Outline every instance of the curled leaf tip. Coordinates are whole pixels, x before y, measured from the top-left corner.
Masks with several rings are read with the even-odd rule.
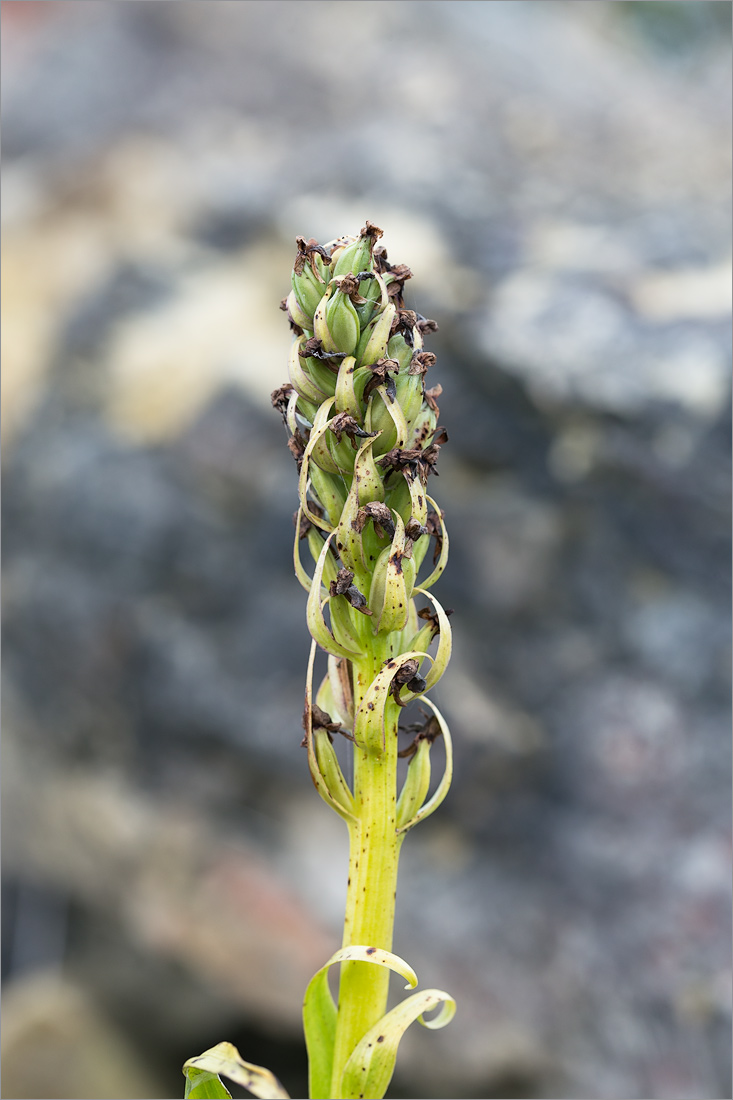
[[[194,1091],[187,1090],[186,1097],[231,1097],[219,1079],[220,1075],[245,1088],[260,1100],[289,1100],[289,1096],[277,1078],[266,1068],[246,1062],[231,1043],[221,1042],[198,1056],[190,1059],[183,1065],[183,1072]],[[196,1091],[203,1088],[210,1091]]]

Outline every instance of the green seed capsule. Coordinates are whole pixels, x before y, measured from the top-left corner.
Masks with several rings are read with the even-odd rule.
[[[346,499],[347,494],[340,476],[324,472],[315,463],[308,468],[313,489],[325,511],[331,524],[335,527],[339,522]]]
[[[342,808],[349,812],[353,812],[354,806],[353,796],[344,777],[336,754],[327,731],[323,729],[316,729],[313,734],[316,759],[320,773],[332,797]]]
[[[355,308],[348,295],[338,290],[327,303],[325,314],[325,319],[334,347],[326,350],[334,350],[349,355],[353,355],[359,341],[360,327],[358,316]]]
[[[337,595],[329,600],[329,608],[332,632],[337,641],[348,648],[358,652],[363,650],[363,644],[360,637],[360,626],[353,621],[360,613],[352,610],[351,606],[343,595]]]
[[[364,528],[361,534],[362,542],[362,555],[366,568],[371,572],[382,551],[390,545],[385,546],[385,539],[389,539],[386,535],[379,537],[372,524],[367,524]]]
[[[372,243],[371,238],[362,236],[341,250],[333,268],[333,277],[338,278],[350,273],[357,275],[362,272],[372,270]]]
[[[400,514],[405,524],[410,521],[412,510],[412,503],[409,486],[405,478],[401,477],[392,483],[385,497],[385,501],[391,509],[397,510]]]
[[[376,452],[381,455],[392,449],[397,441],[397,430],[393,419],[388,410],[385,399],[381,397],[380,393],[376,391],[370,398],[370,430],[381,433],[375,447]]]
[[[314,357],[302,358],[303,369],[324,394],[329,396],[334,394],[337,375],[325,362]]]
[[[291,290],[286,301],[288,314],[291,321],[304,330],[309,330],[312,324],[312,316],[308,316],[302,309],[294,290]]]
[[[301,397],[314,404],[320,405],[327,395],[307,373],[304,366],[305,360],[299,355],[305,338],[302,336],[294,341],[291,347],[289,362],[289,375],[291,384]]]
[[[431,774],[430,749],[431,745],[429,739],[423,739],[418,742],[416,750],[410,762],[405,782],[397,802],[396,817],[396,824],[398,829],[404,827],[418,812],[424,803],[429,791]]]
[[[409,448],[417,446],[422,447],[426,445],[435,431],[437,421],[434,410],[425,403],[411,425],[411,433],[412,439],[408,443]]]
[[[390,359],[394,359],[399,363],[400,373],[406,372],[410,365],[415,350],[405,341],[404,337],[400,332],[391,337],[388,343],[388,349],[387,354]]]
[[[332,258],[334,263],[333,275],[337,278],[350,273],[357,275],[365,271],[371,272],[373,268],[373,249],[376,242],[382,235],[381,229],[368,221],[356,239],[348,238],[344,240],[343,247],[333,254]]]
[[[321,297],[313,315],[313,328],[314,334],[321,342],[324,349],[328,352],[334,352],[338,350],[336,347],[326,321],[326,311],[330,298],[330,291],[326,291]]]
[[[382,288],[377,278],[373,278],[363,280],[360,285],[360,296],[366,299],[365,303],[356,305],[357,314],[358,314],[362,331],[367,324],[371,319],[382,298]]]
[[[408,619],[410,602],[415,580],[415,563],[405,552],[405,538],[404,525],[399,514],[395,514],[395,533],[391,545],[382,552],[375,563],[369,598],[369,606],[374,616],[374,633],[388,633],[403,629]]]
[[[292,288],[299,307],[306,319],[306,324],[300,326],[310,329],[313,316],[325,290],[325,284],[318,279],[310,266],[307,263],[300,275],[293,271],[291,277]]]
[[[323,540],[316,528],[312,527],[308,532],[307,539],[310,552],[314,562],[318,562],[323,546]],[[326,587],[336,579],[337,573],[336,564],[331,554],[325,559],[323,574],[323,582]]]
[[[361,335],[355,354],[358,366],[370,365],[385,357],[389,338],[389,334],[396,311],[394,304],[390,303],[373,319]]]
[[[424,388],[422,376],[418,374],[409,374],[408,370],[401,370],[395,381],[396,387],[396,397],[403,411],[408,428],[412,427],[422,408]]]

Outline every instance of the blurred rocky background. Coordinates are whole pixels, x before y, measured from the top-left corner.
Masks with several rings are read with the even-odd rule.
[[[295,469],[268,394],[285,379],[290,336],[278,303],[287,290],[296,233],[328,239],[376,221],[392,258],[414,269],[407,302],[440,322],[432,381],[442,383],[441,418],[450,432],[435,486],[452,534],[451,564],[437,592],[454,609],[455,660],[435,696],[454,728],[459,771],[449,801],[405,846],[395,945],[427,983],[454,991],[460,1012],[446,1032],[407,1034],[390,1095],[397,1097],[730,1098],[729,383],[730,337],[730,4],[714,2],[321,2],[7,2],[3,11],[4,777],[4,1095],[8,1097],[172,1097],[182,1094],[181,1062],[225,1037],[276,1071],[296,1098],[306,1095],[299,1008],[306,980],[339,943],[346,851],[342,826],[313,793],[299,739],[307,646],[303,593],[291,574]]]

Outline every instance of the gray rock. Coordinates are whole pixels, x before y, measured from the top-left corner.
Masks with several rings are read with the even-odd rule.
[[[414,268],[408,299],[437,320],[441,417],[451,435],[433,488],[448,517],[452,557],[438,594],[455,612],[456,658],[435,697],[452,721],[457,754],[455,789],[443,810],[405,846],[395,945],[427,982],[456,992],[460,1014],[453,1028],[406,1037],[392,1095],[711,1098],[729,1094],[730,885],[729,880],[729,276],[729,62],[720,4],[425,3],[338,5],[312,0],[241,4],[68,4],[5,12],[5,246],[14,300],[8,314],[5,501],[5,675],[13,732],[5,765],[10,843],[6,973],[16,981],[55,950],[94,1003],[103,1003],[155,1072],[171,1064],[166,1094],[180,1087],[179,1062],[230,1032],[302,1094],[297,989],[339,936],[344,835],[314,797],[299,743],[307,640],[302,592],[291,574],[295,471],[266,393],[285,378],[288,337],[277,303],[286,289],[294,233],[331,237],[371,219],[384,227],[391,258]],[[21,938],[18,898],[32,898],[36,944]]]

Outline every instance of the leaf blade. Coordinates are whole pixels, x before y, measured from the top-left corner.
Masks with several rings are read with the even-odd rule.
[[[207,1071],[191,1067],[185,1071],[186,1080],[184,1100],[231,1100],[231,1095],[218,1076]]]
[[[212,1078],[222,1075],[248,1090],[259,1100],[289,1100],[288,1094],[275,1076],[266,1068],[246,1062],[231,1043],[221,1042],[201,1055],[187,1060],[182,1069],[188,1080],[191,1070],[204,1071]],[[212,1093],[216,1097],[230,1096],[222,1084],[222,1092]]]
[[[365,1034],[355,1048],[345,1066],[339,1095],[347,1100],[380,1100],[384,1095],[393,1075],[399,1043],[407,1028],[417,1019],[425,1026],[434,1029],[446,1026],[454,1016],[456,1007],[454,999],[442,990],[430,989],[412,995],[385,1015],[378,1023]],[[423,1014],[442,1003],[442,1008],[437,1017],[427,1021],[423,1019]]]
[[[434,793],[411,819],[397,828],[398,834],[403,835],[421,821],[432,814],[443,802],[451,785],[453,770],[453,754],[452,741],[449,728],[443,716],[437,707],[426,696],[422,696],[422,702],[432,710],[439,724],[443,738],[445,750],[445,762],[443,775],[437,788]]]
[[[328,1100],[331,1094],[331,1078],[336,1026],[337,1010],[328,985],[328,970],[333,965],[346,962],[368,962],[389,968],[406,979],[410,989],[417,985],[417,977],[413,969],[401,958],[387,951],[369,946],[351,945],[336,952],[313,977],[307,988],[303,1005],[304,1028],[309,1060],[310,1097],[314,1100]]]

